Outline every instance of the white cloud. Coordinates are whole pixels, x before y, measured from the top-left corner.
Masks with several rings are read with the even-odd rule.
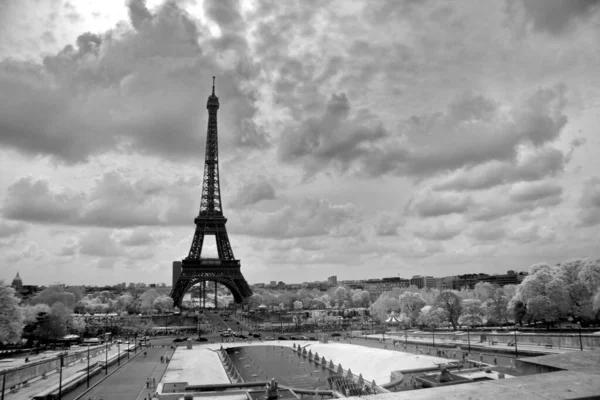
[[[597,245],[591,233],[600,222],[596,198],[599,143],[595,136],[598,126],[600,39],[595,23],[600,15],[595,1],[525,1],[460,3],[381,0],[376,2],[333,0],[316,6],[311,2],[166,1],[156,0],[62,5],[48,0],[9,0],[0,14],[0,222],[0,245],[9,268],[0,271],[1,279],[12,279],[17,269],[42,285],[62,278],[67,283],[114,283],[117,269],[120,281],[170,281],[170,263],[187,255],[200,202],[207,116],[205,104],[214,75],[219,99],[219,156],[222,197],[232,246],[249,281],[307,281],[335,275],[343,279],[422,274],[434,275],[526,269],[529,263],[595,255]]]
[[[592,177],[584,183],[582,194],[579,200],[579,223],[583,226],[592,226],[600,224],[600,178],[596,177]]]

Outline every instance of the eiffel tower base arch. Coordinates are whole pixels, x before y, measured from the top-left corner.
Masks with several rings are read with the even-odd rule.
[[[173,285],[172,291],[170,295],[176,307],[180,307],[185,294],[190,288],[199,283],[206,282],[214,282],[222,284],[232,293],[235,303],[242,304],[252,295],[252,291],[240,270],[238,259],[229,262],[221,260],[211,260],[203,259],[199,261],[209,262],[218,263],[218,267],[215,265],[189,266],[185,265],[185,260],[182,262],[181,273]],[[230,266],[222,264],[238,264]]]

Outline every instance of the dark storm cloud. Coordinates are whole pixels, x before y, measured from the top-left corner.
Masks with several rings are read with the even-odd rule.
[[[129,5],[132,23],[138,27],[136,31],[119,28],[101,35],[86,33],[79,36],[75,46],[67,46],[57,54],[48,56],[39,64],[8,60],[0,61],[0,145],[34,155],[51,155],[59,160],[71,163],[85,162],[92,155],[117,149],[180,160],[195,157],[203,151],[206,122],[205,102],[209,94],[213,75],[217,75],[217,94],[221,100],[221,113],[229,117],[219,119],[222,152],[240,149],[266,148],[269,144],[269,136],[253,120],[257,111],[255,95],[247,83],[257,72],[249,58],[235,46],[237,59],[218,63],[216,54],[227,50],[230,42],[207,39],[191,17],[174,3],[166,3],[150,18],[142,1],[132,1]]]
[[[588,20],[592,15],[598,11],[600,4],[600,0],[507,0],[509,15],[514,19],[517,12],[522,11],[527,22],[531,23],[533,30],[540,32],[546,32],[556,36],[565,33],[578,21]]]

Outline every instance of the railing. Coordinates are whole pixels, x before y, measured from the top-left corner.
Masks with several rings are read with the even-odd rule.
[[[225,350],[226,349],[220,348],[222,349],[216,351],[226,372],[231,383],[243,383],[244,381],[241,375],[235,366],[233,362]]]

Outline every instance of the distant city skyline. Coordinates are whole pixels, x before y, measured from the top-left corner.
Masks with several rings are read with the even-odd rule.
[[[221,190],[230,241],[247,282],[301,282],[336,275],[342,280],[414,275],[435,276],[527,270],[538,261],[553,264],[573,258],[598,258],[597,238],[600,233],[600,73],[600,7],[597,2],[516,0],[449,3],[442,1],[332,1],[316,6],[309,2],[216,1],[109,0],[98,2],[35,0],[7,0],[0,7],[0,279],[10,284],[18,270],[26,283],[47,285],[58,280],[70,285],[141,280],[170,283],[172,261],[183,259],[189,251],[200,201],[207,122],[205,103],[216,75],[220,100],[219,135]]]

